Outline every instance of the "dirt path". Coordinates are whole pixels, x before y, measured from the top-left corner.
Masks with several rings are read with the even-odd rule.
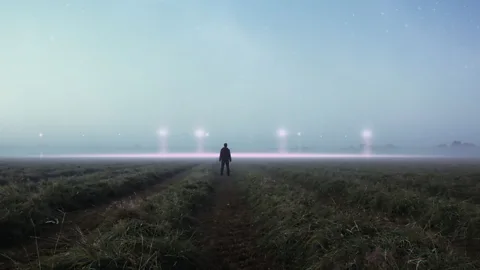
[[[215,194],[210,207],[199,213],[198,218],[200,225],[198,238],[200,243],[199,244],[206,252],[213,262],[210,269],[278,269],[273,266],[270,260],[266,258],[256,244],[256,232],[252,226],[251,218],[249,214],[249,207],[243,196],[236,186],[235,181],[238,181],[238,176],[227,177],[218,176],[215,180]]]
[[[37,237],[18,246],[8,249],[0,250],[0,269],[15,269],[15,262],[20,263],[26,263],[30,261],[35,260],[40,256],[51,255],[66,250],[76,242],[81,234],[85,235],[94,230],[103,222],[108,215],[109,210],[116,205],[126,201],[141,200],[163,190],[172,182],[183,178],[188,175],[201,166],[199,165],[175,175],[170,178],[161,180],[147,189],[139,191],[133,191],[129,196],[125,196],[95,207],[82,210],[65,213],[59,219],[59,224],[50,225],[50,228],[43,228],[41,237]]]

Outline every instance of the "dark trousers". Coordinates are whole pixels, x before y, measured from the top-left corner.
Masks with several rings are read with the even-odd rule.
[[[226,161],[221,161],[221,170],[220,174],[223,175],[224,169],[225,165],[226,166],[227,172],[228,177],[230,174],[229,162],[228,160]]]

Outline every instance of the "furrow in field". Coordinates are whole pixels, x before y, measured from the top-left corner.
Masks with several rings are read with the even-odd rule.
[[[76,234],[77,230],[87,231],[95,229],[104,219],[110,207],[126,199],[134,197],[139,198],[144,197],[159,191],[174,180],[179,179],[190,171],[194,165],[184,165],[162,170],[162,171],[156,174],[151,172],[144,174],[138,174],[127,179],[116,187],[123,189],[117,196],[111,196],[104,198],[97,198],[98,203],[94,206],[83,204],[84,210],[80,207],[75,210],[68,212],[59,212],[55,213],[53,208],[42,213],[47,220],[53,222],[38,222],[43,220],[38,218],[33,223],[26,220],[22,223],[17,219],[19,226],[28,227],[31,236],[30,240],[24,240],[18,244],[4,249],[0,251],[5,256],[0,256],[0,262],[23,261],[21,260],[31,257],[32,253],[37,253],[37,246],[41,251],[41,253],[67,246],[73,241],[71,236]],[[103,185],[91,190],[89,195],[94,197],[99,195],[101,196],[105,194],[104,188],[110,188]],[[67,204],[72,202],[65,200]],[[44,214],[48,212],[48,217]]]
[[[199,166],[188,172],[177,177],[167,185],[150,190],[140,198],[140,193],[136,196],[111,205],[106,209],[106,214],[102,221],[97,225],[95,230],[90,231],[79,229],[74,236],[76,240],[72,244],[49,254],[42,254],[41,258],[35,257],[29,265],[20,265],[20,269],[40,267],[51,269],[195,269],[206,264],[199,255],[200,251],[191,241],[193,233],[192,227],[193,221],[191,215],[208,197],[212,190],[211,186],[212,178],[210,171],[204,166]]]
[[[197,236],[198,245],[204,248],[205,257],[214,262],[209,269],[280,269],[274,267],[272,263],[259,248],[257,244],[257,232],[253,224],[251,213],[251,209],[246,201],[245,195],[238,188],[238,182],[245,173],[240,170],[235,176],[216,176],[214,184],[214,192],[210,202],[210,206],[205,208],[197,216],[199,224],[199,233]]]

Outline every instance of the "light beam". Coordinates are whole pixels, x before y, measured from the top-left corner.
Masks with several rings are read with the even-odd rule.
[[[277,130],[278,144],[278,149],[279,153],[284,153],[288,152],[287,149],[287,141],[288,133],[285,129],[281,128],[282,129]]]
[[[364,155],[370,156],[372,153],[372,131],[368,129],[366,129],[362,131],[363,147],[364,148],[363,151]]]
[[[160,151],[161,153],[165,153],[168,151],[167,138],[168,134],[168,130],[164,128],[157,130],[157,133],[159,137],[160,141]]]
[[[207,133],[206,132],[202,129],[199,129],[195,130],[194,134],[197,139],[197,152],[199,153],[203,153],[204,151],[204,138],[208,136],[206,135],[208,134],[209,137],[209,133]]]

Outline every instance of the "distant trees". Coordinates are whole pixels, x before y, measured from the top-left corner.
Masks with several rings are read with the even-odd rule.
[[[476,147],[476,145],[472,143],[464,142],[459,141],[455,140],[450,145],[450,148],[472,148]],[[446,148],[449,147],[447,144],[441,144],[436,147],[442,148]]]

